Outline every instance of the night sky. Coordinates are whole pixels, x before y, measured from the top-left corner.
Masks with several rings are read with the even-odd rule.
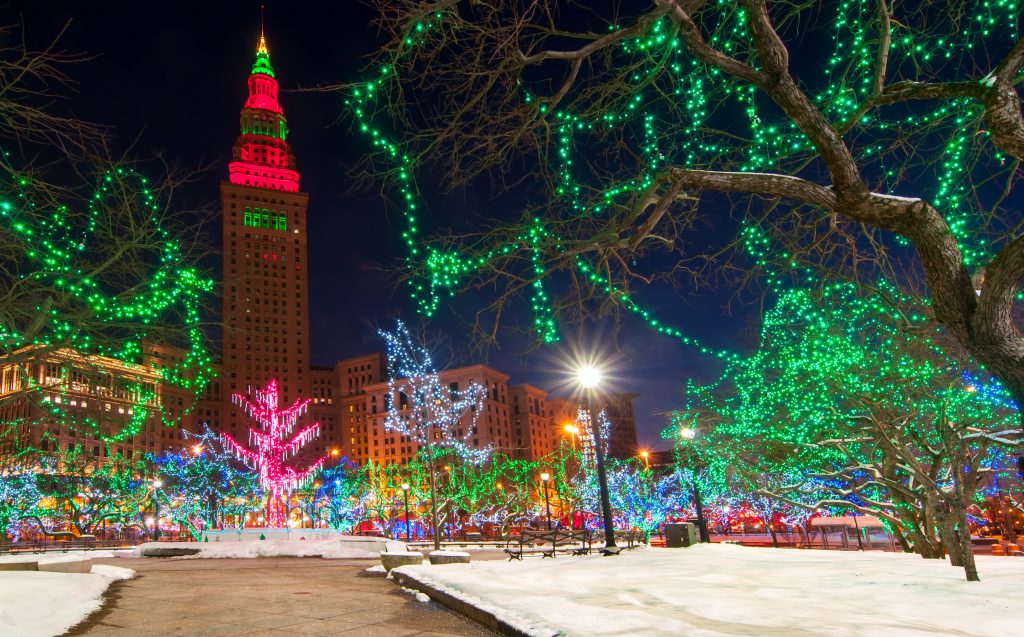
[[[238,118],[259,34],[259,2],[178,2],[162,3],[122,2],[18,2],[0,9],[4,24],[23,24],[30,46],[41,48],[71,19],[60,48],[97,57],[69,70],[77,89],[59,109],[114,129],[113,149],[146,157],[160,152],[165,159],[190,167],[209,167],[175,202],[185,210],[203,206],[215,212],[219,181],[226,178],[226,165],[238,131]],[[301,188],[309,193],[309,258],[313,365],[332,365],[336,359],[380,349],[375,330],[399,316],[415,321],[409,294],[388,275],[406,254],[399,237],[402,218],[373,190],[353,191],[350,171],[367,147],[364,139],[351,132],[337,94],[291,92],[357,79],[369,53],[379,44],[369,10],[358,2],[345,0],[331,3],[266,2],[266,35],[301,176]],[[617,341],[616,388],[642,394],[635,404],[641,446],[655,446],[688,377],[709,378],[717,367],[695,351],[636,324],[627,324]],[[705,296],[683,299],[674,294],[653,293],[645,298],[658,315],[716,347],[736,348],[735,340],[750,343],[750,311],[725,312],[725,299]],[[532,382],[548,389],[561,380],[565,346],[546,346],[525,356],[523,343],[512,338],[488,354],[487,362],[512,375],[512,382]],[[425,234],[483,215],[502,203],[465,192],[431,198],[422,217]],[[467,363],[465,323],[480,304],[466,298],[438,313],[429,328],[445,332],[460,363]],[[594,328],[581,336],[585,341],[608,344],[608,329]],[[219,224],[215,215],[205,227],[214,246],[220,243]],[[528,326],[529,315],[519,310],[520,327]]]

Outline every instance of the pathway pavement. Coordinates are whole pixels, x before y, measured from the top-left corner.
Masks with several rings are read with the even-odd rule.
[[[317,558],[277,558],[181,560],[148,558],[140,559],[96,560],[137,570],[135,579],[115,584],[108,590],[106,605],[84,623],[67,633],[66,637],[151,637],[158,636],[207,637],[327,636],[394,637],[493,637],[495,633],[433,602],[421,603],[390,581],[363,571],[375,563],[367,560],[325,560]]]

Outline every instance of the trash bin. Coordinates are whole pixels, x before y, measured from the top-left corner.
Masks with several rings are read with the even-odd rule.
[[[698,538],[695,525],[691,523],[675,523],[665,525],[666,547],[676,548],[681,547],[688,547],[698,543]]]

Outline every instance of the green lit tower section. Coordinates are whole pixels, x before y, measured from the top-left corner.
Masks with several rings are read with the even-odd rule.
[[[278,100],[278,86],[266,41],[262,33],[247,83],[248,94],[240,113],[240,133],[233,147],[227,180],[221,183],[223,258],[223,317],[222,428],[237,439],[246,433],[247,419],[231,403],[231,393],[246,393],[249,387],[260,388],[276,379],[282,401],[290,403],[310,391],[308,293],[306,221],[308,195],[299,190],[299,177],[294,156],[286,139],[288,131],[286,116]]]

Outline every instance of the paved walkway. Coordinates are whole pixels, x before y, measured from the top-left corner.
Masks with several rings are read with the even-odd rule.
[[[85,623],[67,633],[67,637],[147,637],[175,635],[193,637],[290,637],[294,635],[384,637],[494,637],[492,632],[434,602],[422,603],[385,578],[363,573],[373,562],[365,560],[326,560],[315,558],[277,558],[178,560],[150,558],[144,559],[97,560],[137,570],[136,578],[111,586],[106,604]]]

